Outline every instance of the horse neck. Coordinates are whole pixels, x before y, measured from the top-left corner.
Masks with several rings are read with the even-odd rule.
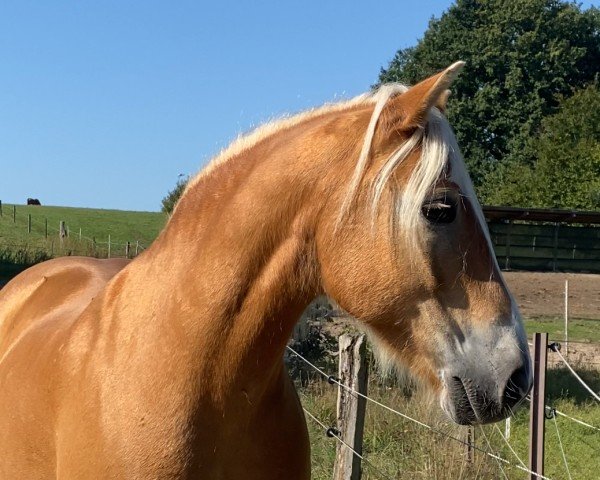
[[[258,387],[269,379],[281,379],[283,352],[294,325],[302,311],[320,290],[314,240],[319,214],[319,201],[322,170],[314,157],[311,165],[299,163],[296,147],[306,149],[307,141],[298,131],[292,131],[260,144],[219,166],[196,182],[183,197],[167,227],[148,253],[139,259],[145,267],[143,275],[156,285],[165,328],[172,330],[174,322],[186,330],[185,338],[197,364],[197,376],[215,383],[209,388],[223,396],[246,379],[252,379]]]

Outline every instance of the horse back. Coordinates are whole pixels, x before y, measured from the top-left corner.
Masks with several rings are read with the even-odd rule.
[[[129,260],[119,259],[100,260],[86,257],[61,257],[34,266],[24,271],[8,283],[0,292],[0,359],[17,339],[44,317],[51,316],[63,319],[76,318],[112,277],[127,264]]]

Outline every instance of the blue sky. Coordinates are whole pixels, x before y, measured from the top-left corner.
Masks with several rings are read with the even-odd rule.
[[[174,186],[179,173],[192,174],[240,133],[284,112],[294,112],[341,97],[350,97],[367,90],[398,48],[413,45],[425,30],[431,15],[439,16],[452,3],[448,0],[358,2],[348,1],[188,1],[19,1],[3,1],[0,7],[0,200],[6,203],[23,203],[27,197],[38,197],[42,204],[138,210],[159,210],[161,198]]]

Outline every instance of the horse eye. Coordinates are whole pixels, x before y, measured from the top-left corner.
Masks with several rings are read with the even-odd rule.
[[[422,208],[422,214],[431,224],[447,224],[451,223],[455,220],[457,212],[457,206],[456,201],[445,196],[445,197],[431,201],[430,203],[425,204]]]

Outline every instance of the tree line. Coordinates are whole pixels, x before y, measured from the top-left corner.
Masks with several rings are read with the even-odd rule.
[[[600,94],[598,82],[600,63],[600,10],[594,7],[584,10],[578,3],[555,0],[458,0],[439,18],[432,18],[426,31],[416,45],[398,50],[390,64],[381,70],[377,84],[396,81],[412,84],[442,69],[459,59],[467,61],[463,72],[455,82],[448,106],[448,116],[456,134],[482,204],[583,209],[600,209]]]

